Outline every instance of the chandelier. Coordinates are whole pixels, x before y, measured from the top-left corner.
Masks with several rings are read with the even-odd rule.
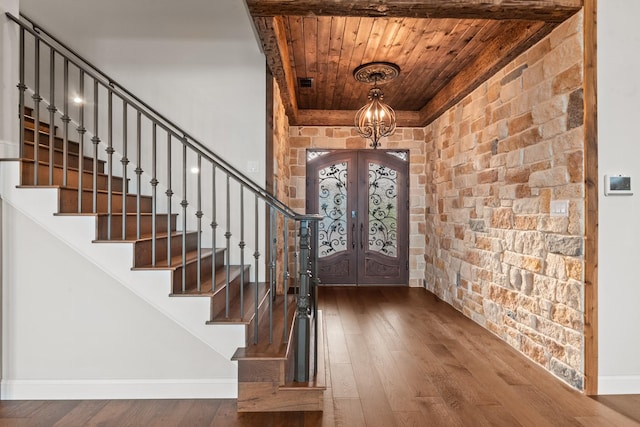
[[[372,141],[370,146],[375,149],[380,145],[380,139],[393,134],[396,127],[396,118],[394,110],[388,105],[383,102],[383,91],[378,87],[378,83],[385,83],[395,78],[399,75],[400,70],[398,66],[394,64],[385,62],[372,62],[358,67],[354,70],[353,75],[356,80],[365,83],[373,83],[373,88],[370,89],[368,96],[368,103],[363,106],[355,115],[355,126],[359,135]]]

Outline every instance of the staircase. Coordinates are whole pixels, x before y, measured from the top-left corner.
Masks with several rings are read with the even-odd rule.
[[[51,58],[58,55],[64,58],[64,69],[49,71],[64,73],[64,93],[68,93],[69,55],[89,65],[78,69],[80,93],[91,98],[93,107],[78,106],[76,115],[72,118],[67,102],[60,111],[54,105],[56,97],[52,87],[49,103],[41,95],[40,67],[36,67],[34,82],[26,82],[23,69],[20,85],[22,139],[20,151],[20,188],[44,187],[57,189],[58,215],[95,217],[95,244],[127,244],[133,247],[132,271],[162,270],[170,272],[170,298],[205,298],[210,309],[202,320],[212,328],[221,325],[244,325],[244,346],[237,349],[231,360],[238,361],[238,411],[322,411],[325,384],[322,316],[314,306],[314,291],[309,289],[313,260],[309,255],[310,239],[300,239],[309,232],[313,218],[299,216],[123,88],[117,86],[71,50],[50,47]],[[39,39],[45,36],[61,45],[40,28],[35,33],[27,23],[10,16],[20,27],[23,56],[26,36],[33,36],[34,49],[39,49]],[[301,352],[297,337],[311,335],[311,346]],[[316,333],[301,329],[300,319],[311,319]],[[34,106],[26,106],[26,91],[33,91]],[[151,169],[148,186],[143,185],[144,169]],[[120,103],[120,120],[114,119],[114,103]],[[246,262],[245,247],[253,257],[253,263]],[[291,280],[289,271],[297,260],[294,268],[299,271]],[[119,126],[120,139],[114,138],[113,129]],[[261,227],[262,212],[267,212],[268,218]],[[160,154],[161,140],[165,142],[164,155]],[[252,213],[244,207],[253,200]],[[261,260],[260,249],[270,257]],[[193,177],[187,174],[188,167],[195,171]],[[109,131],[98,132],[106,123]],[[206,233],[203,221],[211,224]],[[78,136],[72,138],[72,125]],[[166,164],[168,171],[159,171]],[[285,259],[276,259],[279,252]],[[299,300],[305,305],[298,309]]]

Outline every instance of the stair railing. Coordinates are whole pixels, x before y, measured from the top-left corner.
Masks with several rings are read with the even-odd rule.
[[[291,325],[290,296],[293,292],[297,302],[296,333],[298,341],[296,359],[303,366],[295,372],[295,381],[308,381],[310,353],[317,362],[317,340],[316,306],[317,262],[310,249],[316,236],[312,231],[319,216],[298,214],[200,142],[28,18],[6,15],[19,26],[19,48],[20,158],[33,160],[33,173],[23,177],[23,184],[58,186],[76,207],[62,213],[96,215],[107,227],[96,239],[110,241],[150,241],[150,255],[133,268],[167,268],[173,270],[172,295],[208,296],[212,298],[210,321],[251,320],[253,344],[258,344],[264,338],[259,336],[261,322],[269,321],[269,343],[274,341],[274,324],[282,322],[283,340],[288,338]],[[245,307],[244,284],[252,280],[253,308]],[[26,141],[26,120],[33,120],[33,141]],[[260,301],[268,297],[268,318],[262,311]],[[239,292],[239,304],[231,307],[231,293]],[[223,268],[219,278],[216,266],[220,257]],[[261,251],[268,251],[269,259],[261,260]],[[77,133],[77,142],[72,141],[72,125]],[[42,119],[45,109],[48,113],[48,124]],[[273,319],[277,305],[280,319]],[[70,101],[75,95],[78,103],[71,106]],[[62,137],[56,135],[56,128],[62,128]],[[210,229],[206,232],[202,221],[208,222]],[[27,107],[33,108],[31,115],[25,113]],[[310,339],[312,323],[315,339]]]

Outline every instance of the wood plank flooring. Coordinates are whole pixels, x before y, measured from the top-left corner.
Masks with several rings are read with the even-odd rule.
[[[640,422],[640,394],[638,395],[605,395],[592,397],[594,399],[619,412],[639,422]]]
[[[51,401],[0,401],[0,426],[319,426],[622,426],[636,426],[640,424],[609,408],[615,400],[591,399],[565,385],[506,345],[495,337],[422,289],[374,287],[368,288],[336,288],[321,288],[320,305],[323,311],[327,344],[325,350],[329,364],[324,412],[270,413],[237,414],[235,400]],[[639,400],[628,400],[627,413],[631,416]]]

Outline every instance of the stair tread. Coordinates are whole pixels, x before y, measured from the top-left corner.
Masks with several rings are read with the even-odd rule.
[[[78,157],[81,155],[77,152],[68,150],[67,155]],[[49,144],[44,144],[40,142],[38,146],[43,149],[49,150]],[[26,145],[35,146],[35,141],[25,140],[24,143]],[[64,154],[64,150],[60,148],[54,147],[53,151]],[[86,159],[94,160],[94,158],[85,154],[82,156]],[[98,158],[98,163],[106,163],[107,161],[103,159]],[[25,160],[29,160],[33,161],[33,159],[26,158]],[[78,143],[72,142],[76,145]],[[55,137],[58,138],[60,137]],[[68,141],[71,142],[73,141]]]
[[[216,269],[216,288],[215,292],[211,291],[211,276],[201,282],[201,291],[197,291],[197,289],[191,289],[187,290],[183,293],[171,293],[170,297],[194,297],[192,296],[212,297],[220,292],[222,292],[226,283],[226,277],[225,266]],[[237,265],[230,265],[230,282],[240,275],[241,266]],[[217,253],[225,250],[222,248],[217,249]],[[250,266],[245,265],[245,269]]]
[[[58,184],[49,185],[47,184],[42,185],[40,184],[36,185],[30,184],[22,184],[16,187],[18,188],[33,189],[41,188],[58,189],[64,191],[73,191],[77,193],[79,189],[76,187],[69,186],[65,186]],[[124,193],[118,191],[112,190],[110,195],[118,197],[122,196]],[[109,195],[109,190],[96,189],[96,193]],[[83,192],[93,194],[94,189],[90,188],[83,188],[82,190]],[[137,193],[131,193],[127,192],[126,195],[130,198],[137,197]],[[148,195],[141,194],[140,197],[142,199],[152,199],[152,196]],[[120,217],[122,213],[119,209],[117,212],[112,212],[112,215],[120,215]],[[98,212],[98,214],[108,215],[108,212]],[[167,215],[166,213],[161,215]],[[65,212],[68,214],[70,212]],[[135,212],[132,213],[135,215]],[[70,214],[74,214],[73,212]]]
[[[59,216],[85,216],[108,217],[110,213],[106,212],[54,212],[54,215]],[[138,214],[135,212],[126,212],[127,217],[131,217],[135,218]],[[154,215],[150,212],[140,212],[140,216],[144,216],[145,217]],[[122,212],[112,212],[111,215],[115,217],[119,217],[122,216]],[[165,217],[168,215],[165,213],[156,213],[156,216]],[[47,187],[44,185],[34,185],[30,187]],[[178,216],[178,213],[172,213],[171,216]]]
[[[105,212],[97,212],[99,213],[89,212],[78,213],[70,212],[58,212],[53,215],[60,216],[89,216],[108,217],[109,213]],[[135,218],[138,214],[135,212],[127,212],[125,216]],[[151,216],[154,214],[150,212],[140,212],[140,216]],[[156,213],[156,217],[166,217],[168,213]],[[115,212],[111,214],[113,216],[122,217],[122,212]],[[172,213],[171,216],[177,216],[177,213]],[[40,185],[33,187],[41,187]]]
[[[235,316],[226,318],[223,314],[207,322],[207,324],[217,324],[233,322],[234,323],[239,323],[250,324],[255,316],[255,309],[254,298],[255,294],[254,287],[255,282],[247,282],[244,286],[245,289],[244,294],[244,309],[242,310],[243,316],[242,318]],[[258,296],[259,304],[265,303],[265,298],[268,294],[269,285],[261,281],[258,288],[259,292]],[[240,313],[240,299],[239,295],[237,295],[229,301],[229,313]],[[222,296],[223,290],[221,289],[216,296]]]
[[[52,135],[55,138],[62,140],[64,136],[57,135],[55,130],[53,134],[46,130],[41,130],[38,132],[47,136],[48,137]],[[78,142],[71,139],[70,136],[73,135],[75,129],[72,129],[70,126],[67,141],[74,144],[78,144]],[[47,122],[40,119],[39,122],[40,126],[45,125],[50,126]],[[25,126],[25,128],[35,132],[35,126],[28,127],[30,126]],[[25,121],[25,124],[31,124],[27,121]],[[55,128],[59,128],[56,125]],[[35,142],[33,141],[27,141],[30,142]],[[29,117],[28,115],[24,117]],[[77,130],[75,133],[77,134]]]
[[[21,158],[20,161],[28,163],[35,163],[34,159],[25,158]],[[39,165],[49,167],[50,165],[47,161],[39,160],[38,163]],[[67,171],[79,172],[79,169],[75,167],[67,166]],[[63,165],[55,164],[54,162],[53,169],[63,169]],[[84,169],[83,172],[86,174],[92,175],[94,171]],[[103,176],[108,178],[108,173],[98,172],[97,175],[99,176]],[[122,177],[118,176],[112,174],[112,179],[123,179]],[[93,160],[93,158],[87,157],[85,155],[85,158]],[[127,182],[131,180],[131,178],[127,178]],[[100,162],[104,162],[103,160],[99,160]]]
[[[258,344],[252,344],[246,347],[242,347],[238,348],[232,358],[232,360],[250,359],[255,360],[281,360],[286,359],[291,341],[292,327],[295,316],[296,306],[294,295],[288,295],[289,300],[287,321],[288,329],[288,340],[284,342],[282,333],[284,322],[284,315],[274,315],[274,327],[273,342],[269,343],[267,338],[269,335],[269,324],[268,320],[262,320],[259,325],[259,335],[260,339]],[[274,306],[274,313],[283,311],[284,299],[279,295]]]
[[[132,270],[154,270],[158,269],[165,270],[175,270],[183,266],[182,259],[182,253],[171,257],[170,265],[158,265],[154,266],[150,264],[146,264],[138,267],[133,267]],[[186,265],[197,261],[197,251],[187,251],[185,255],[185,259]],[[202,248],[201,251],[201,257],[204,258],[212,255],[213,253],[212,249],[208,248]]]
[[[122,239],[118,237],[121,236],[121,233],[116,233],[119,235],[109,240],[107,239],[96,239],[92,242],[99,243],[110,243],[114,242],[121,243],[129,243],[144,242],[151,241],[154,236],[150,233],[142,233],[139,238],[131,237],[133,238]],[[168,233],[164,232],[157,232],[156,235],[156,239],[166,238]],[[171,236],[173,241],[173,237],[181,237],[183,233],[180,231],[171,231]],[[186,234],[188,235],[197,234],[197,231],[187,231]],[[135,213],[134,216],[135,219]]]
[[[35,121],[35,116],[28,114],[25,113],[24,116],[25,119],[31,119],[29,120]],[[42,124],[49,126],[49,123],[42,120],[42,114],[39,121],[41,125]],[[49,114],[50,115],[47,111],[47,113],[43,115],[46,115],[48,119]],[[55,125],[53,126],[56,128],[59,126]],[[27,123],[29,122],[27,121],[26,121]]]
[[[55,184],[50,186],[46,185],[48,187],[58,188],[62,190],[67,190],[78,191],[78,187],[58,185]],[[97,189],[96,190],[97,193],[105,194],[109,194],[109,190]],[[113,195],[121,196],[124,192],[112,190],[111,193]],[[82,192],[88,192],[92,193],[94,190],[90,188],[84,188]],[[133,197],[137,197],[137,193],[133,193],[127,192],[127,196]],[[141,194],[140,197],[143,198],[152,198],[152,196],[148,195]],[[41,185],[33,186],[35,185],[27,185],[27,187],[41,187]]]
[[[109,214],[105,212],[101,212],[99,213],[91,213],[91,215],[104,216],[108,216]],[[141,212],[140,215],[143,216],[153,216],[153,212]],[[169,214],[165,213],[156,213],[157,218],[158,217],[165,217]],[[127,212],[126,215],[129,216],[134,217],[138,214],[134,212]],[[123,213],[112,213],[111,215],[117,216],[121,217]],[[171,216],[176,216],[179,214],[177,213],[171,213]],[[68,215],[72,215],[74,214],[70,214]]]

